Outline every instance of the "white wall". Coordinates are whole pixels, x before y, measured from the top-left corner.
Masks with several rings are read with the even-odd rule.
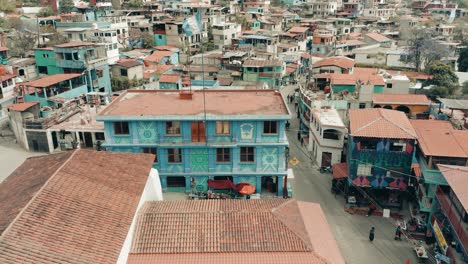
[[[162,201],[163,199],[162,189],[158,172],[156,169],[152,168],[150,172],[149,176],[142,194],[136,211],[134,216],[126,238],[121,250],[119,257],[116,263],[119,264],[126,264],[127,262],[128,255],[130,251],[134,233],[136,222],[140,208],[144,205],[145,202],[150,201]]]

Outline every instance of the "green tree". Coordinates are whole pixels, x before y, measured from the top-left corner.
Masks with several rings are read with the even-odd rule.
[[[410,38],[407,40],[408,44],[408,56],[403,59],[406,62],[413,63],[417,71],[421,71],[423,65],[429,64],[434,61],[439,60],[443,57],[448,55],[448,50],[441,46],[436,44],[432,39],[433,31],[427,29],[421,28],[411,30]]]
[[[141,34],[142,42],[143,40],[143,48],[150,48],[154,47],[154,35],[148,32],[145,32]]]
[[[53,9],[49,7],[43,7],[45,8],[41,8],[39,12],[37,13],[37,17],[46,17],[55,15],[55,13]]]
[[[458,78],[455,74],[451,66],[439,61],[435,61],[426,66],[426,70],[428,74],[432,75],[432,77],[429,81],[429,84],[434,85],[438,87],[446,88],[449,95],[453,95],[458,86]]]
[[[0,0],[0,11],[6,13],[11,13],[15,12],[15,1],[7,0]]]
[[[128,3],[128,7],[131,8],[135,9],[142,8],[143,6],[143,1],[141,0],[132,0]]]
[[[467,47],[468,43],[465,43],[465,47],[460,51],[458,61],[457,59],[458,67],[458,71],[464,72],[468,72],[468,45]]]
[[[462,88],[462,92],[464,95],[468,95],[468,81],[464,81],[466,82],[463,82]]]
[[[49,41],[47,42],[47,46],[51,47],[59,44],[68,43],[69,41],[69,39],[65,36],[56,31],[52,32],[52,35],[48,36]]]
[[[59,3],[59,7],[60,13],[71,13],[75,7],[74,1],[72,0],[61,0]]]

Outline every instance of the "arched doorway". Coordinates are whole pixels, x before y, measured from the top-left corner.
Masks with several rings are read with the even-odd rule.
[[[374,108],[381,108],[381,105],[377,105],[379,104],[375,105],[374,104]]]
[[[383,106],[384,109],[388,109],[392,110],[393,109],[392,106],[388,105]]]
[[[403,113],[410,114],[410,110],[407,106],[401,105],[400,105],[394,110],[405,112]]]

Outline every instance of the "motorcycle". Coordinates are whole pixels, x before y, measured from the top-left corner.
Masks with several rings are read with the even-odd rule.
[[[323,166],[321,167],[320,168],[320,173],[324,173],[326,172],[330,173],[334,172],[332,170],[332,166]]]

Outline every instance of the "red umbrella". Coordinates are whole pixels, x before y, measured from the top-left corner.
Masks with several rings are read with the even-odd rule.
[[[243,182],[236,184],[236,189],[239,194],[246,195],[250,195],[254,193],[255,193],[255,186],[249,183]]]

